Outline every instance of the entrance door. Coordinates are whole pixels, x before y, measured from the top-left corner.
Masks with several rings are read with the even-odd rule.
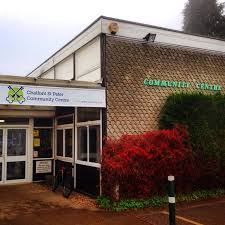
[[[0,174],[2,174],[1,181],[3,183],[17,183],[26,181],[27,175],[27,129],[25,128],[4,128],[0,130]],[[2,150],[2,155],[1,152],[1,148]]]

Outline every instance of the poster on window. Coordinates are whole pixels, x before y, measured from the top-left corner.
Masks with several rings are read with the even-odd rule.
[[[33,130],[33,136],[35,137],[39,137],[39,130]]]
[[[44,161],[36,161],[36,173],[38,174],[47,173],[51,173],[52,171],[52,161],[50,160],[46,160]]]
[[[34,138],[33,142],[33,146],[36,147],[40,147],[41,142],[40,144],[40,138]]]

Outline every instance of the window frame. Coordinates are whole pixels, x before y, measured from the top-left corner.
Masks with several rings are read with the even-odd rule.
[[[94,167],[100,168],[101,167],[102,149],[102,111],[100,108],[100,120],[90,121],[82,122],[78,122],[77,119],[77,107],[75,110],[75,130],[76,134],[75,139],[75,148],[76,152],[75,157],[75,163],[77,164]],[[100,139],[99,148],[100,146],[99,155],[99,163],[89,161],[89,127],[91,127],[92,126],[99,126],[100,128]],[[86,127],[87,131],[87,161],[83,161],[78,159],[78,128],[81,127]]]
[[[59,116],[55,118],[55,122],[56,126],[55,131],[55,159],[58,160],[62,161],[67,162],[73,163],[74,159],[74,144],[75,140],[74,135],[75,130],[74,127],[74,114],[66,114],[68,115]],[[65,134],[67,129],[72,129],[72,157],[66,157],[65,154],[65,143],[66,145],[65,138]],[[57,153],[57,130],[62,130],[63,132],[63,156],[58,156]],[[67,117],[71,117],[69,116],[73,116],[73,122],[69,124],[66,124],[58,125],[58,119]]]
[[[64,127],[56,128],[56,145],[55,158],[61,161],[69,162],[73,162],[74,154],[74,128],[70,126],[66,126]],[[65,138],[66,136],[65,134],[67,129],[68,130],[71,129],[72,131],[72,157],[67,157],[65,156],[66,148],[65,144],[66,144]],[[57,132],[58,130],[62,130],[63,132],[63,155],[61,156],[57,155]]]

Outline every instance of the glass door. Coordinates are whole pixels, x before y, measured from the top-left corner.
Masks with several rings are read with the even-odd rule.
[[[27,176],[26,175],[27,169],[26,171],[27,163],[27,129],[25,128],[6,128],[6,132],[5,157],[5,181],[6,183],[19,182],[23,182],[25,181]]]

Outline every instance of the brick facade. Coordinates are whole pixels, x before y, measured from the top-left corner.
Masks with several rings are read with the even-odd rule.
[[[130,40],[111,36],[107,36],[105,46],[105,73],[107,92],[107,109],[106,113],[107,127],[107,136],[116,138],[124,134],[135,134],[158,128],[158,121],[162,107],[167,97],[174,92],[188,92],[193,91],[197,92],[201,91],[194,86],[187,88],[161,87],[155,86],[144,86],[144,78],[160,80],[169,80],[184,81],[192,83],[198,83],[203,82],[211,84],[220,84],[222,87],[222,93],[225,89],[225,56],[188,50],[189,49],[162,46],[155,44],[148,44],[135,40]],[[214,93],[214,91],[206,90],[205,93]]]

